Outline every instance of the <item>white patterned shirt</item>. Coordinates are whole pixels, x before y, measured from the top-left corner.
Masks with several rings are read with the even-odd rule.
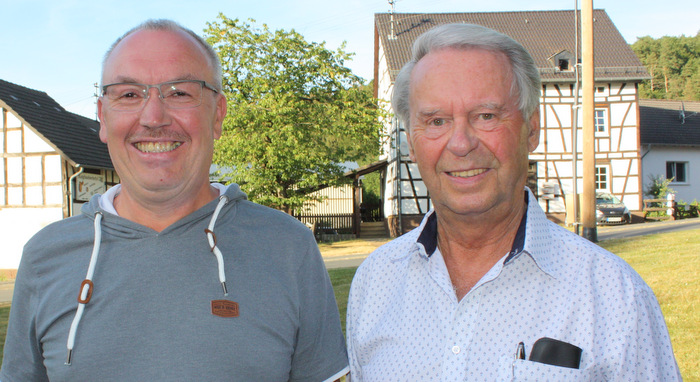
[[[436,244],[436,218],[432,210],[418,228],[376,250],[359,268],[353,281],[348,302],[347,331],[352,382],[365,381],[672,381],[681,380],[662,313],[653,292],[635,271],[620,258],[549,221],[531,193],[527,191],[528,207],[511,252],[495,264],[461,301],[457,300],[445,263]],[[548,337],[575,345],[583,350],[579,369],[568,368],[515,359],[517,345],[523,341],[528,357],[535,340]]]

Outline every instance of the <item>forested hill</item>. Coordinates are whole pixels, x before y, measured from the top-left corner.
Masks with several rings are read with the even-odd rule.
[[[656,39],[646,36],[638,39],[631,47],[640,59],[643,65],[647,67],[652,79],[644,82],[640,85],[640,98],[670,99],[683,100],[700,100],[700,32],[693,37],[679,36],[681,37],[666,36]]]

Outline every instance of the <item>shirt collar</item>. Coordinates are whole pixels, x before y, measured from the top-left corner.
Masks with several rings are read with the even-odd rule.
[[[417,240],[417,243],[423,246],[428,257],[431,257],[434,253],[437,247],[437,220],[435,211],[431,211],[427,217],[420,235]],[[513,257],[524,249],[526,233],[527,212],[526,212],[525,212],[522,217],[513,243],[510,251],[504,263],[506,263]],[[526,209],[527,211],[528,199],[528,193],[524,193]]]
[[[524,195],[526,202],[526,211],[523,215],[510,251],[506,257],[504,264],[511,262],[522,253],[528,254],[542,271],[554,277],[558,275],[558,260],[549,228],[551,224],[542,210],[533,194],[526,187]],[[416,244],[425,250],[425,255],[429,258],[434,254],[437,247],[437,219],[435,211],[431,210],[424,218],[421,224],[416,230],[418,232]]]
[[[423,246],[428,257],[431,257],[435,251],[437,247],[437,220],[435,210],[429,212],[428,216],[426,216],[421,233],[417,240],[417,243]]]

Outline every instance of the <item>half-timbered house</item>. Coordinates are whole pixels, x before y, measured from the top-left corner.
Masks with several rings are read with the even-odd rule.
[[[17,268],[24,243],[41,228],[53,222],[79,213],[80,206],[96,193],[101,193],[118,182],[105,144],[98,137],[99,122],[68,112],[45,93],[8,82],[0,79],[0,122],[2,129],[0,136],[1,155],[0,162],[0,238],[1,248],[0,269]]]
[[[449,23],[474,23],[500,31],[521,43],[532,54],[542,79],[540,116],[542,129],[539,147],[530,156],[530,173],[528,184],[547,213],[566,212],[566,200],[582,189],[582,122],[578,112],[581,92],[578,83],[580,47],[577,43],[580,29],[577,13],[573,11],[548,11],[469,13],[384,13],[375,15],[375,59],[374,66],[375,94],[380,99],[389,100],[395,79],[402,66],[409,60],[412,43],[420,34],[437,25]],[[639,128],[638,83],[650,76],[616,28],[604,10],[594,10],[595,100],[595,145],[596,189],[610,192],[617,196],[632,210],[640,210],[642,206],[642,188]],[[410,161],[404,127],[395,117],[384,129],[390,138],[384,146],[384,159],[388,161],[384,210],[393,236],[405,232],[416,226],[431,207],[431,201],[416,165]]]

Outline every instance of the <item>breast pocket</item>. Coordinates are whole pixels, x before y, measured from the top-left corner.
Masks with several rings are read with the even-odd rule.
[[[509,357],[500,359],[499,368],[499,381],[526,382],[543,382],[547,381],[554,382],[563,382],[590,381],[590,374],[588,369],[575,369],[549,365],[537,362],[522,360],[517,360]]]

